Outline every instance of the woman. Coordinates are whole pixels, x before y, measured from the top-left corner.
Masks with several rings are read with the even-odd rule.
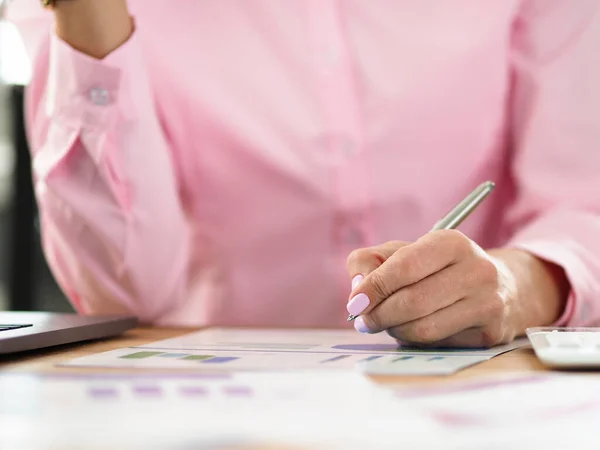
[[[129,312],[156,324],[203,325],[346,326],[347,313],[360,315],[353,325],[360,332],[388,331],[394,338],[417,343],[456,346],[479,346],[508,342],[531,325],[589,324],[600,318],[600,125],[600,62],[597,57],[600,28],[597,0],[408,1],[370,0],[220,0],[171,2],[140,0],[51,0],[45,13],[34,0],[15,1],[12,13],[28,41],[35,71],[28,93],[27,108],[36,192],[41,211],[44,251],[58,281],[79,312],[90,314]],[[477,184],[489,178],[499,187],[460,230],[425,233],[441,216]]]

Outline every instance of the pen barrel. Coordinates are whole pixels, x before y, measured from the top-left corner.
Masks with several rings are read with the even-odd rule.
[[[459,226],[479,205],[489,194],[494,189],[495,185],[494,183],[489,181],[480,185],[463,200],[452,209],[446,216],[436,223],[432,230],[433,231],[447,229],[453,229]]]

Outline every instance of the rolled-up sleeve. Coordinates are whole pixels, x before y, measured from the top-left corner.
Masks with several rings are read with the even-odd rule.
[[[515,27],[513,59],[515,71],[512,108],[514,156],[512,170],[516,186],[516,199],[508,218],[515,230],[508,246],[521,248],[563,268],[570,283],[571,291],[566,307],[557,325],[590,325],[600,322],[600,14],[597,1],[532,0],[524,3],[523,15]]]
[[[126,312],[136,314],[143,321],[151,323],[185,299],[190,240],[188,223],[181,203],[172,154],[156,113],[151,86],[136,33],[126,43],[102,60],[96,60],[75,50],[49,31],[35,56],[33,78],[27,92],[27,123],[32,156],[35,191],[40,210],[44,252],[58,282],[79,311],[89,314],[102,314]]]

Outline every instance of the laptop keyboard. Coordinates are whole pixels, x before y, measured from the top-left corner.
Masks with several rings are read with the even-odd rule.
[[[21,328],[30,327],[33,325],[31,324],[18,324],[8,325],[0,324],[0,332],[3,331],[12,330]]]

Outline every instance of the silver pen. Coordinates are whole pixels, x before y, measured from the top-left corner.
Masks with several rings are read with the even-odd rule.
[[[431,231],[450,229],[453,229],[459,226],[482,202],[491,192],[495,188],[495,183],[491,181],[487,181],[482,183],[446,214],[443,218],[434,225]],[[354,320],[357,316],[349,315],[347,320],[349,322]]]

